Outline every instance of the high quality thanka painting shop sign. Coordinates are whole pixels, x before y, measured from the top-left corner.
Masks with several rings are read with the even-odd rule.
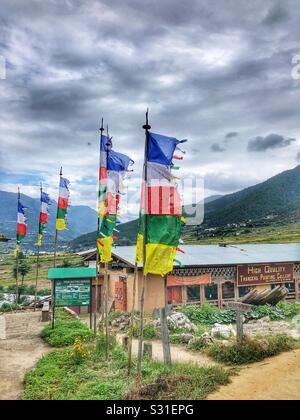
[[[237,286],[250,286],[268,284],[284,283],[288,283],[293,281],[293,263],[274,263],[272,264],[264,264],[246,265],[242,265],[238,266],[237,273]]]

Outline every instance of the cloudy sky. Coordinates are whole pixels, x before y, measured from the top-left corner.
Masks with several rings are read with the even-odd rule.
[[[98,149],[98,131],[101,115],[109,125],[115,148],[129,155],[137,162],[128,182],[132,192],[138,187],[142,163],[144,137],[142,128],[145,110],[149,106],[152,131],[189,139],[179,175],[204,177],[205,195],[229,193],[258,182],[300,163],[300,81],[291,74],[300,53],[300,1],[252,0],[190,0],[186,2],[178,0],[48,0],[1,0],[0,21],[0,55],[6,60],[6,79],[0,77],[0,189],[15,192],[18,184],[28,195],[37,195],[40,178],[55,197],[59,168],[63,164],[64,174],[72,181],[72,203],[95,206],[97,183]]]

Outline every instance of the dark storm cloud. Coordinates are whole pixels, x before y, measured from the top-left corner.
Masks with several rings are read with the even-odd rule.
[[[213,143],[211,146],[211,150],[214,152],[221,152],[225,151],[225,148],[219,144],[217,143]]]
[[[272,7],[271,7],[266,16],[263,20],[263,23],[267,25],[272,25],[279,24],[289,19],[289,15],[286,9],[283,5],[279,4],[276,4]]]
[[[97,143],[101,115],[109,125],[118,149],[132,155],[136,163],[136,177],[139,178],[141,170],[144,111],[149,105],[151,130],[188,139],[186,161],[193,172],[200,170],[209,174],[209,186],[226,192],[247,185],[248,170],[247,139],[253,139],[257,142],[249,145],[249,150],[282,147],[299,135],[299,89],[291,78],[291,57],[299,51],[300,28],[299,24],[300,12],[293,1],[227,0],[225,8],[223,0],[190,0],[187,4],[178,0],[165,0],[160,2],[133,0],[76,0],[43,2],[16,0],[2,0],[0,16],[0,52],[8,62],[7,80],[0,82],[0,139],[3,156],[2,165],[27,172],[32,166],[36,170],[47,168],[50,174],[63,162],[66,169],[84,184],[84,178],[93,179],[98,164]],[[255,139],[256,133],[285,132],[287,137],[277,140]],[[237,163],[239,167],[244,169],[243,182],[237,182],[231,174]],[[262,179],[277,169],[273,166],[258,172]],[[226,152],[226,162],[217,162],[218,152]],[[287,168],[295,159],[296,150],[291,150],[290,160],[286,159]],[[78,191],[84,201],[88,196]]]
[[[237,136],[238,136],[238,132],[234,131],[230,131],[232,132],[228,132],[225,136],[225,139],[231,139]]]
[[[251,152],[261,152],[265,151],[269,149],[274,149],[288,147],[293,142],[297,140],[294,138],[288,138],[281,135],[275,134],[270,134],[265,137],[257,136],[256,138],[252,139],[248,142],[248,150]]]

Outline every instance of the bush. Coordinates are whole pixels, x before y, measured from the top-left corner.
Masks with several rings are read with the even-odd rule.
[[[50,346],[57,347],[64,347],[69,346],[74,344],[76,339],[79,339],[84,342],[90,341],[93,337],[92,333],[87,326],[78,320],[60,319],[58,318],[55,323],[55,327],[53,330],[51,325],[46,326],[42,331],[41,336]]]
[[[19,305],[14,304],[10,303],[4,303],[0,308],[0,312],[9,312],[20,309]]]
[[[236,315],[235,311],[227,309],[220,309],[210,304],[206,303],[201,305],[185,305],[180,307],[179,310],[183,313],[193,322],[197,324],[205,324],[212,325],[215,323],[225,324],[236,323]],[[269,316],[271,320],[275,321],[276,320],[290,319],[294,316],[300,314],[300,303],[298,302],[291,303],[281,302],[274,306],[267,304],[254,307],[251,311],[244,314],[245,318],[248,320],[254,320]]]
[[[264,359],[264,358],[273,356],[285,351],[292,350],[295,346],[296,341],[290,337],[284,334],[280,334],[273,336],[268,336],[260,340],[247,338],[242,343],[234,342],[228,345],[220,344],[221,343],[213,344],[208,350],[208,354],[218,362],[230,364],[243,364],[256,362]]]
[[[196,351],[199,351],[204,350],[202,349],[206,347],[206,344],[202,337],[196,337],[189,341],[187,348],[188,346],[188,349]]]
[[[191,321],[197,324],[209,324],[211,325],[216,323],[227,324],[235,322],[236,318],[235,311],[231,310],[221,310],[214,306],[208,303],[200,305],[188,305],[179,307],[180,312],[184,313]]]
[[[156,330],[154,326],[148,323],[144,325],[144,339],[147,340],[151,340],[157,338],[157,334]],[[133,326],[133,336],[134,338],[138,338],[140,333],[140,325],[139,323],[135,323]]]

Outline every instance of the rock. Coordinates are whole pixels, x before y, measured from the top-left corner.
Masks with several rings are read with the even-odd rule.
[[[271,320],[269,316],[266,316],[262,318],[259,320],[261,323],[269,323]]]
[[[187,316],[180,312],[175,312],[173,313],[167,317],[167,320],[171,328],[175,329],[181,328],[189,332],[191,331],[195,331],[197,328],[188,318]]]
[[[206,345],[210,345],[214,343],[214,341],[210,334],[207,332],[206,332],[202,334],[201,337],[202,338]]]
[[[220,336],[223,338],[228,339],[232,337],[232,336],[236,336],[236,333],[234,329],[231,324],[229,325],[217,324],[216,322],[213,327],[211,331],[211,336],[214,338]]]

